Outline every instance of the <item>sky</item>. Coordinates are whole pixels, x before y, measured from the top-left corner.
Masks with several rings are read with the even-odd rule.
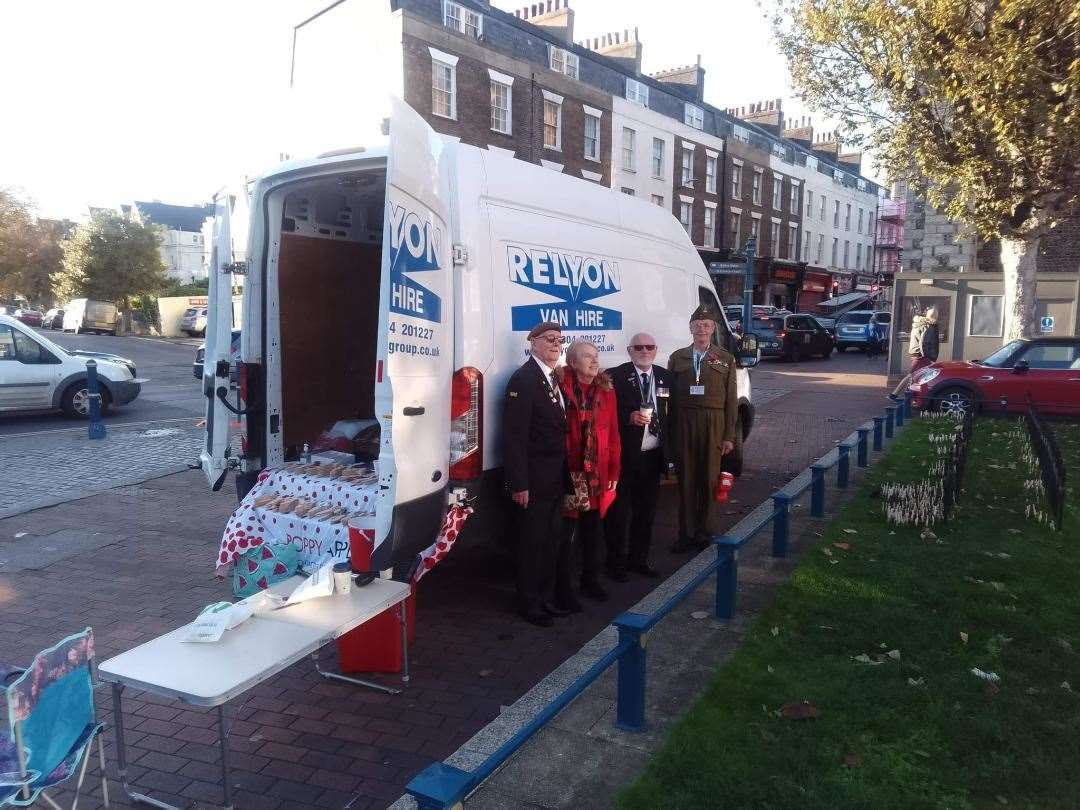
[[[287,91],[293,26],[328,4],[329,0],[101,0],[3,0],[0,4],[0,92],[5,114],[0,127],[0,187],[13,187],[33,200],[40,216],[83,218],[89,205],[113,207],[138,199],[191,205],[209,201],[215,191],[276,162],[280,147],[278,110]],[[576,40],[637,26],[643,46],[643,71],[650,72],[695,62],[699,53],[706,72],[706,101],[723,108],[781,96],[789,119],[806,113],[793,98],[788,74],[761,9],[754,0],[573,0]],[[385,9],[389,0],[348,0]],[[519,6],[512,0],[494,0],[497,7],[511,11]]]

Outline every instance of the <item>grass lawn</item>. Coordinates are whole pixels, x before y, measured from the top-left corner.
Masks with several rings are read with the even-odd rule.
[[[882,483],[919,480],[928,466],[928,421],[917,420],[904,429],[886,458],[869,472],[859,492],[809,550],[772,605],[752,626],[743,645],[719,671],[706,694],[677,725],[642,777],[618,797],[619,808],[1076,808],[1080,807],[1080,425],[1054,425],[1068,469],[1069,489],[1064,531],[1055,532],[1024,517],[1023,476],[1014,468],[1017,444],[1008,436],[1016,421],[978,420],[965,475],[965,492],[951,522],[934,527],[935,537],[885,524],[874,489]],[[815,720],[782,718],[781,706],[807,700],[821,712]],[[972,673],[973,667],[1001,678],[995,685]]]

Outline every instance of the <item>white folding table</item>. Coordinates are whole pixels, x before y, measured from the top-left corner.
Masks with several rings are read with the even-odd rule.
[[[168,810],[180,809],[144,794],[132,792],[127,783],[122,704],[122,694],[126,685],[196,706],[217,707],[225,810],[232,810],[224,704],[310,654],[321,675],[393,693],[400,691],[378,684],[318,669],[318,649],[397,604],[402,644],[402,682],[409,682],[407,646],[406,600],[411,590],[407,583],[378,579],[363,587],[353,587],[349,594],[318,598],[284,608],[258,613],[213,643],[191,643],[181,641],[187,631],[186,625],[101,663],[97,669],[99,679],[112,684],[119,777],[124,790],[133,801]],[[273,593],[286,596],[304,580],[295,576],[270,588]]]

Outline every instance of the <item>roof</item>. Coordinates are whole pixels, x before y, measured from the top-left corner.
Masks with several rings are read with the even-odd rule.
[[[213,210],[210,205],[198,206],[191,206],[175,205],[158,202],[135,201],[134,205],[138,211],[141,218],[157,224],[165,226],[171,230],[194,232],[200,232],[207,217],[212,216]]]
[[[824,308],[835,309],[861,302],[866,299],[873,297],[879,294],[878,292],[852,292],[820,302],[816,305],[820,308]]]

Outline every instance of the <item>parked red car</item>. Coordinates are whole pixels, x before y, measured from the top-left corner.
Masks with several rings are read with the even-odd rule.
[[[43,317],[41,312],[33,309],[20,308],[15,310],[14,317],[26,325],[37,328],[42,326]]]
[[[918,371],[909,386],[915,408],[958,413],[974,408],[993,413],[1022,413],[1026,408],[1029,397],[1043,413],[1080,417],[1080,337],[1041,337],[1011,341],[985,359],[974,361],[938,361]]]

